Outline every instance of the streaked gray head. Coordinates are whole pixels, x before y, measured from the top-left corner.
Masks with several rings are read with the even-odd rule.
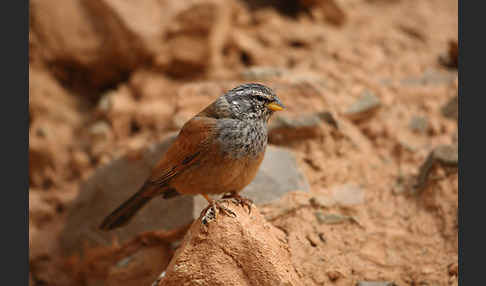
[[[232,118],[244,120],[264,120],[266,123],[275,111],[283,110],[284,106],[272,89],[263,85],[255,83],[250,83],[241,85],[227,92],[223,97],[228,104],[230,111],[230,115]]]

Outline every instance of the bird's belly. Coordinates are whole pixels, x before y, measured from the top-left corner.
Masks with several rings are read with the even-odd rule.
[[[200,162],[178,176],[170,184],[179,192],[183,194],[220,194],[233,191],[240,191],[253,180],[264,157],[264,152],[261,152],[258,156],[244,159],[226,158],[219,160],[213,158],[209,158]]]

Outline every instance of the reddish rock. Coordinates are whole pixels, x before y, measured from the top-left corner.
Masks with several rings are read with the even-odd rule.
[[[159,284],[164,286],[173,285],[301,285],[299,278],[292,265],[289,250],[282,232],[278,230],[266,221],[254,205],[250,215],[247,209],[228,201],[222,203],[236,214],[235,218],[219,214],[216,219],[209,221],[206,229],[200,218],[194,222],[185,237],[180,247],[176,252]]]
[[[30,46],[36,61],[48,63],[56,73],[57,77],[83,88],[87,86],[95,88],[107,86],[125,78],[127,73],[152,60],[155,66],[174,76],[183,77],[204,72],[210,63],[213,47],[210,42],[213,27],[218,18],[219,5],[217,1],[160,1],[154,0],[139,2],[106,0],[71,1],[59,3],[56,1],[49,0],[45,1],[33,1],[30,6],[31,23]]]
[[[44,62],[48,63],[58,77],[75,85],[83,84],[98,87],[118,80],[123,77],[123,73],[132,69],[143,60],[143,54],[138,42],[126,27],[111,13],[106,13],[102,1],[48,1],[31,1],[30,6],[30,19],[34,43],[32,45],[42,47],[38,53]]]

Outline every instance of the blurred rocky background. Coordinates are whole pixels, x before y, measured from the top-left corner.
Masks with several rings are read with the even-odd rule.
[[[234,247],[234,252],[212,251],[211,258],[239,263],[218,269],[222,276],[208,276],[224,284],[224,277],[238,277],[236,285],[265,283],[250,263],[258,261],[271,281],[292,285],[457,285],[458,231],[457,209],[458,187],[457,160],[458,78],[457,74],[458,2],[451,0],[196,0],[181,1],[157,0],[132,1],[114,0],[30,0],[29,39],[29,175],[29,239],[30,285],[175,285],[193,274],[175,267],[182,261],[202,259],[190,256],[194,241],[184,235],[205,204],[194,196],[169,201],[153,200],[128,227],[109,233],[101,233],[95,228],[107,213],[134,192],[184,122],[219,95],[243,82],[260,82],[273,88],[288,108],[272,118],[269,137],[271,145],[262,170],[244,194],[256,201],[255,231],[237,239],[233,243],[257,242],[249,253],[273,253],[260,259],[248,257],[248,249],[223,243],[227,233],[241,233],[248,217],[232,224],[216,223],[209,238],[216,236],[223,241],[219,249]],[[168,266],[177,249],[177,258]]]

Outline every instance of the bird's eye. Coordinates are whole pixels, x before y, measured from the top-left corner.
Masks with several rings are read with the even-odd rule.
[[[257,99],[264,102],[270,102],[271,100],[268,96],[262,95],[257,95]]]

